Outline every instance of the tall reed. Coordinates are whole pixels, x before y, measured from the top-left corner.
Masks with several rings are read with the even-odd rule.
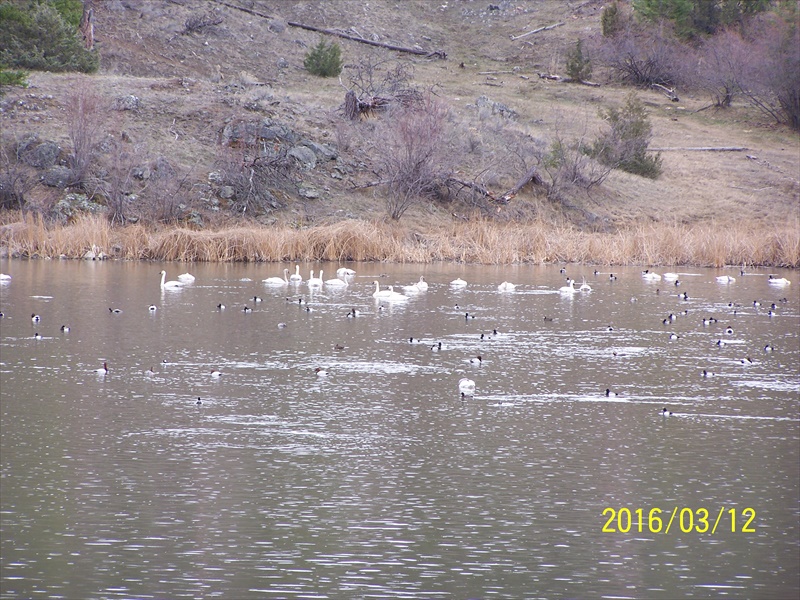
[[[104,217],[84,216],[67,225],[48,224],[38,216],[25,215],[14,221],[5,216],[5,224],[0,227],[0,243],[8,254],[31,257],[83,257],[89,249],[98,249],[113,258],[211,262],[312,260],[414,262],[450,261],[492,264],[571,262],[617,265],[688,265],[718,267],[729,265],[800,267],[800,222],[772,226],[741,224],[737,225],[705,223],[700,225],[664,224],[631,225],[612,233],[585,232],[570,226],[538,222],[521,225],[500,224],[490,221],[460,222],[413,232],[398,224],[352,220],[310,228],[243,226],[200,231],[182,228],[152,230],[140,225],[112,227]]]

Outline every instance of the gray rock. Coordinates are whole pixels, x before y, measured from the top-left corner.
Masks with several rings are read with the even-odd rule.
[[[140,101],[138,97],[134,95],[130,94],[131,95],[122,96],[115,99],[112,105],[113,109],[118,111],[129,110],[134,110],[140,108]]]
[[[279,34],[284,32],[287,26],[286,22],[280,19],[272,19],[269,24],[269,29],[275,33]]]
[[[142,180],[148,180],[151,176],[151,172],[149,167],[145,166],[141,167],[134,167],[131,172],[132,176],[137,179]]]
[[[336,160],[338,156],[337,152],[329,146],[308,140],[302,140],[302,145],[311,149],[318,158],[325,161]]]
[[[315,168],[317,163],[317,157],[314,151],[310,148],[306,146],[294,146],[288,151],[287,155],[298,161],[302,169],[307,170],[311,170]]]
[[[305,184],[301,184],[298,191],[299,195],[304,198],[311,199],[315,199],[319,197],[321,193],[317,189],[312,187]]]
[[[73,171],[67,167],[58,165],[56,165],[49,168],[44,174],[41,181],[47,186],[52,187],[64,188],[69,184],[73,177]]]
[[[218,194],[220,198],[225,199],[230,199],[234,197],[235,191],[233,187],[229,186],[222,186],[220,189]]]
[[[27,164],[34,167],[46,169],[55,165],[61,149],[54,141],[45,141],[34,146],[29,146],[22,155],[22,160]]]

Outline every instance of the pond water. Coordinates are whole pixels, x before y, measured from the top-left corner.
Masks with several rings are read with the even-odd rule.
[[[679,269],[679,283],[644,280],[639,268],[602,269],[577,266],[496,266],[347,264],[358,272],[347,287],[267,286],[261,281],[295,265],[201,264],[3,260],[0,269],[13,278],[0,284],[1,524],[2,598],[786,598],[800,595],[800,302],[795,281],[785,288],[768,283],[767,271]],[[409,286],[422,274],[430,288],[399,302],[373,299],[374,283]],[[196,281],[178,290],[160,290],[161,268],[172,278],[189,269]],[[592,292],[558,293],[568,275],[590,284]],[[302,264],[303,279],[313,267],[331,279],[340,264]],[[475,381],[474,396],[460,396],[459,379]],[[496,290],[504,279],[518,284],[513,293]],[[469,283],[464,289],[449,286],[458,276]],[[777,276],[797,279],[797,272],[775,272]],[[720,274],[737,280],[719,284]]]

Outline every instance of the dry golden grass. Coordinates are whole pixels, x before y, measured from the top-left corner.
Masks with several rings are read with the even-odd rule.
[[[447,227],[432,227],[429,231],[412,233],[400,224],[351,220],[318,227],[301,229],[285,226],[263,227],[256,226],[197,231],[186,229],[149,230],[140,225],[111,227],[103,217],[87,216],[67,225],[47,225],[40,217],[25,215],[15,222],[5,218],[0,242],[11,256],[80,258],[89,250],[97,248],[113,258],[213,262],[273,262],[301,260],[405,262],[420,263],[443,261],[489,264],[544,263],[567,262],[618,265],[683,265],[718,267],[729,265],[800,267],[800,223],[769,227],[702,224],[697,226],[654,224],[645,226],[637,225],[611,233],[585,232],[568,225],[558,226],[543,222],[521,225],[498,224],[490,221],[460,222]]]

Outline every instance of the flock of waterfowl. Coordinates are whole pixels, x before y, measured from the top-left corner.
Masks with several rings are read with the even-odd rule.
[[[351,284],[356,274],[354,270],[342,267],[337,270],[335,278],[325,280],[321,269],[316,277],[314,270],[310,271],[309,278],[304,281],[298,264],[290,276],[290,269],[284,269],[281,277],[268,277],[261,282],[269,287],[292,286],[296,289],[305,284],[311,290],[327,287],[332,288],[345,288]],[[415,295],[427,291],[429,286],[424,276],[420,276],[419,281],[401,287],[402,293],[395,290],[392,285],[382,289],[378,280],[373,281],[374,291],[371,296],[382,303],[405,302]],[[160,273],[160,288],[164,291],[179,291],[193,284],[196,278],[191,273],[182,273],[174,280],[167,280],[167,272],[163,269]],[[675,286],[682,285],[678,273],[659,274],[647,269],[642,272],[642,280],[649,282],[668,282]],[[580,288],[575,288],[575,280],[568,277],[566,284],[556,290],[563,295],[589,293],[593,290],[584,277]],[[462,398],[474,397],[476,390],[476,382],[464,376],[458,383],[458,392]],[[792,284],[788,279],[769,275],[768,282],[771,286],[782,288]],[[497,286],[497,291],[502,293],[515,292],[517,285],[506,280]],[[716,276],[716,283],[728,285],[735,282],[736,278],[728,275]],[[450,287],[456,289],[466,288],[468,282],[459,278],[450,282]],[[717,319],[713,317],[702,318],[702,326],[707,327],[717,323]],[[665,326],[673,323],[678,317],[674,312],[661,321]],[[110,371],[105,361],[102,366],[94,371],[99,375],[105,375]],[[319,377],[328,376],[327,370],[318,366],[314,373]],[[701,374],[703,378],[712,378],[716,374],[704,368]],[[0,283],[10,283],[11,276],[0,273]],[[30,315],[32,324],[39,324],[42,318],[34,313]],[[358,316],[360,312],[355,307],[345,315],[349,318]],[[468,361],[474,365],[483,363],[479,354]],[[219,378],[223,374],[215,368],[210,373],[211,378]],[[618,393],[606,388],[605,397],[617,397]],[[748,355],[739,361],[744,365],[752,364],[752,360]],[[674,414],[665,407],[659,413],[666,417]],[[769,309],[769,316],[773,315],[778,306],[774,302]],[[689,293],[683,292],[678,295],[681,300],[689,300]],[[61,325],[61,333],[68,333],[71,328],[67,325]],[[768,343],[762,350],[768,353],[773,351],[773,347]],[[439,342],[430,348],[434,351],[443,349]],[[159,308],[152,303],[147,309],[153,313]],[[725,330],[726,335],[733,335],[733,329],[729,326]],[[757,299],[752,304],[757,311],[761,305]],[[110,307],[109,312],[120,313],[122,309]],[[681,337],[673,332],[669,340],[677,340]],[[721,347],[726,345],[724,338],[715,342]],[[241,309],[245,312],[251,312],[252,308],[246,305]],[[42,339],[40,332],[34,332],[34,339]],[[261,297],[255,296],[251,299],[256,303],[261,302]],[[734,315],[740,307],[731,303]],[[222,311],[226,306],[218,303],[217,308]],[[467,312],[464,318],[469,319],[475,317]],[[608,279],[615,280],[616,276],[611,272]],[[543,320],[553,322],[552,318],[545,316]],[[304,301],[301,297],[296,301],[302,305]],[[409,342],[421,341],[411,337]],[[336,349],[345,348],[337,344]],[[602,274],[595,270],[595,276]],[[661,290],[657,289],[655,294],[660,294]],[[199,397],[196,403],[203,403]],[[277,327],[286,326],[283,322]],[[613,327],[609,325],[608,330],[612,331]],[[0,318],[5,315],[0,311]],[[155,372],[148,370],[146,374]],[[788,301],[783,297],[782,302]],[[635,303],[636,298],[630,300]]]

